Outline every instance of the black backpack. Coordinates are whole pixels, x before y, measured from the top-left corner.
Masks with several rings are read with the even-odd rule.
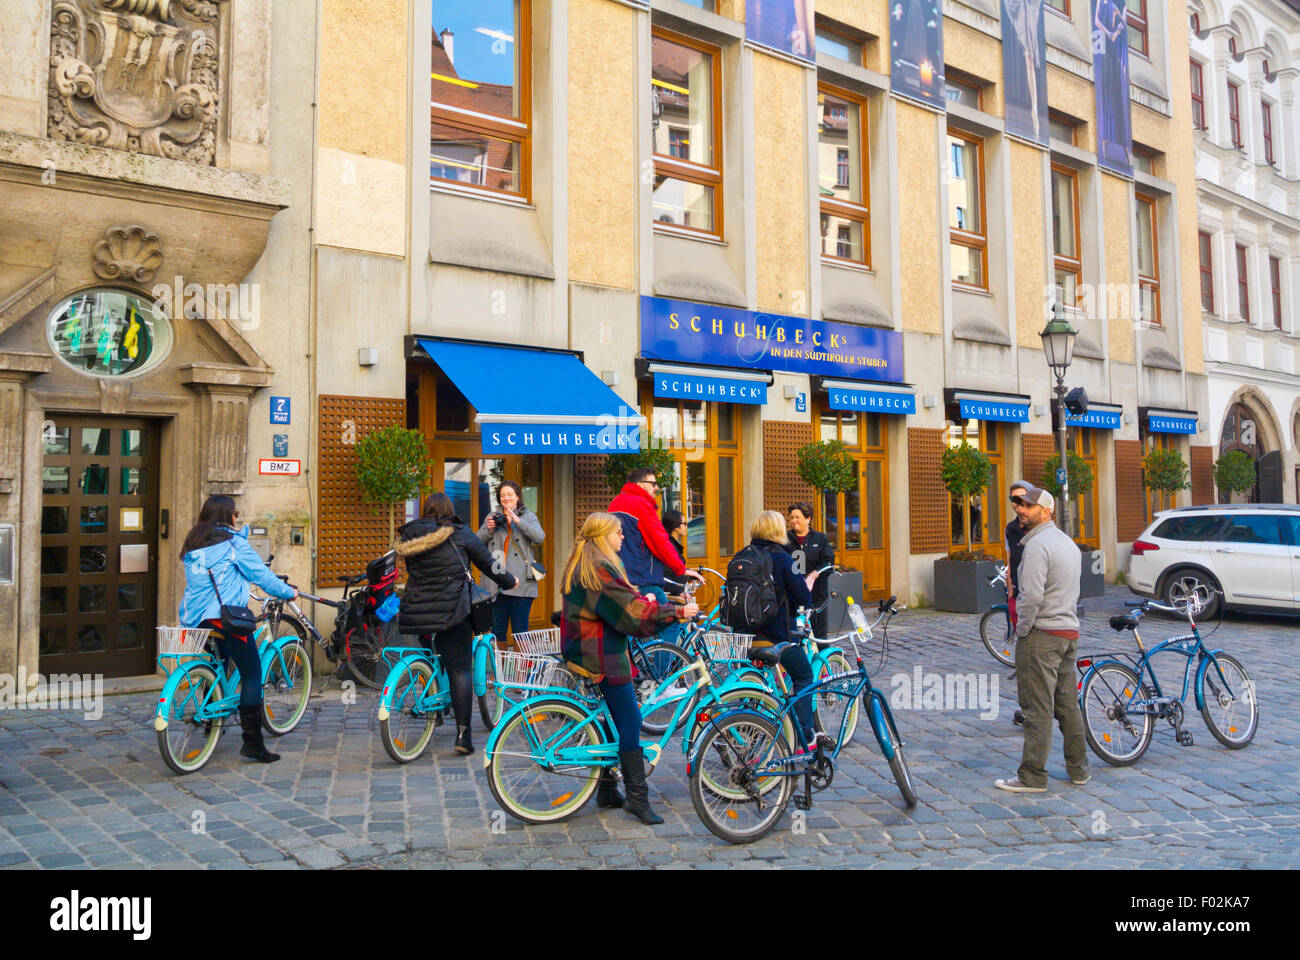
[[[727,566],[725,590],[721,613],[723,620],[733,631],[755,633],[775,620],[780,607],[774,576],[771,556],[767,550],[756,548],[751,544],[736,553]]]

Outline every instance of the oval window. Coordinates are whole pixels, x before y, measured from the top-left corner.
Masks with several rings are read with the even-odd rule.
[[[169,350],[172,338],[170,325],[156,309],[154,303],[130,292],[112,289],[100,289],[79,292],[65,299],[52,312],[46,328],[54,353],[79,372],[101,377],[116,377],[136,375],[155,365]]]

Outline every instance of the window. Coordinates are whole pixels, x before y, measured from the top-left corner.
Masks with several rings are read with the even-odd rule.
[[[945,95],[948,102],[957,103],[977,109],[981,109],[981,88],[977,85],[954,78],[951,72],[947,72],[945,79]]]
[[[1277,516],[1261,515],[1230,516],[1227,526],[1216,539],[1226,542],[1249,543],[1273,545],[1283,545],[1285,542],[1282,536],[1280,518]]]
[[[1223,517],[1214,515],[1169,518],[1164,521],[1152,532],[1152,536],[1177,541],[1205,541],[1215,539],[1215,535],[1223,524]]]
[[[1003,480],[1003,433],[1000,424],[992,421],[966,421],[961,424],[948,424],[946,441],[950,447],[957,447],[964,441],[985,453],[990,461],[989,483],[983,492],[970,497],[970,538],[963,533],[963,505],[960,498],[950,495],[950,552],[961,550],[983,551],[998,557],[1004,557],[1004,531],[1006,520],[1002,511],[1006,489]]]
[[[522,198],[528,197],[530,161],[530,0],[435,0],[433,9],[434,31],[432,40],[430,177],[433,181],[458,184]]]
[[[1071,119],[1051,111],[1049,115],[1049,123],[1050,137],[1072,145],[1076,145],[1077,123]]]
[[[1271,110],[1271,105],[1266,101],[1261,101],[1262,113],[1262,126],[1265,160],[1271,166],[1276,166],[1274,157]]]
[[[1280,258],[1269,256],[1270,283],[1272,298],[1273,316],[1275,327],[1280,330],[1282,326],[1281,270]]]
[[[1195,60],[1190,60],[1192,113],[1193,124],[1196,129],[1206,129],[1202,64]]]
[[[1193,12],[1190,17],[1190,27],[1193,34],[1199,36],[1201,30],[1199,14]]]
[[[721,171],[720,104],[720,54],[717,48],[659,30],[652,31],[651,82],[652,141],[655,158],[655,180],[652,203],[654,222],[703,233],[722,235],[720,218],[722,185]]]
[[[1099,508],[1099,498],[1098,485],[1094,483],[1089,491],[1081,494],[1072,488],[1069,509],[1070,534],[1079,545],[1096,549],[1100,547],[1098,524]],[[1099,431],[1085,428],[1069,430],[1067,445],[1068,451],[1082,458],[1091,477],[1099,476],[1097,460],[1097,442]]]
[[[869,213],[869,188],[866,129],[868,116],[866,102],[836,88],[818,85],[818,108],[819,193],[822,245],[821,256],[870,265]]]
[[[1134,143],[1133,148],[1133,166],[1135,170],[1151,175],[1154,175],[1154,164],[1156,153],[1146,148]]]
[[[1128,40],[1130,50],[1144,57],[1148,57],[1148,40],[1149,26],[1147,16],[1147,0],[1129,0],[1127,6]]]
[[[1070,0],[1046,0],[1046,7],[1066,19],[1071,19]]]
[[[1238,53],[1237,44],[1235,36],[1230,36],[1228,40],[1228,48],[1230,53],[1234,58],[1238,57]]]
[[[1175,508],[1177,494],[1146,488],[1144,484],[1145,496],[1145,519],[1149,523],[1158,512]],[[1144,455],[1156,450],[1177,450],[1177,442],[1174,434],[1142,432],[1141,439]]]
[[[1245,248],[1239,242],[1236,246],[1236,303],[1244,321],[1251,319],[1251,282],[1245,272]]]
[[[889,573],[888,554],[889,540],[888,525],[889,481],[887,445],[890,417],[882,414],[829,410],[822,399],[812,415],[819,440],[843,442],[853,462],[857,481],[841,493],[821,492],[814,499],[814,525],[826,534],[840,564],[863,572],[866,596],[883,598],[888,595]]]
[[[949,130],[951,165],[949,183],[951,280],[956,284],[987,289],[987,238],[985,230],[982,143],[979,139],[961,132]]]
[[[1159,277],[1158,225],[1155,199],[1139,194],[1137,198],[1137,241],[1139,288],[1139,319],[1155,324],[1161,324],[1160,310]]]
[[[1245,272],[1245,248],[1239,242],[1236,246],[1236,303],[1244,321],[1251,319],[1251,282]]]
[[[1064,307],[1074,307],[1078,305],[1079,289],[1082,282],[1080,252],[1080,231],[1078,209],[1077,173],[1067,168],[1053,165],[1051,169],[1052,201],[1052,216],[1056,301]]]
[[[1239,105],[1239,85],[1229,80],[1228,85],[1228,96],[1230,127],[1230,135],[1231,143],[1238,149],[1242,149],[1242,144]]]
[[[1203,231],[1198,233],[1200,285],[1202,307],[1204,312],[1214,314],[1214,302],[1211,235]]]
[[[47,336],[55,354],[80,373],[106,378],[136,375],[156,365],[169,351],[172,341],[172,327],[155,303],[131,293],[114,289],[96,289],[79,292],[62,300],[50,314],[47,321]],[[180,303],[172,308],[173,317],[183,313]]]
[[[815,30],[815,48],[817,53],[824,53],[832,57],[849,62],[857,66],[863,66],[863,44],[827,27],[818,25]]]

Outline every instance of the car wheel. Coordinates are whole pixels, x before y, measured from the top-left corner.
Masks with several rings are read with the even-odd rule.
[[[1198,569],[1186,567],[1176,569],[1167,575],[1162,592],[1163,602],[1168,605],[1182,607],[1191,596],[1198,595],[1203,605],[1198,619],[1207,620],[1217,616],[1220,602],[1220,585],[1214,577]]]

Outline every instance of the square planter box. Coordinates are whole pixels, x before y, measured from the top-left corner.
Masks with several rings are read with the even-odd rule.
[[[991,561],[965,562],[943,558],[934,561],[934,605],[937,610],[966,613],[983,613],[996,603],[1003,602],[1005,595],[1001,585],[990,587],[989,578],[996,576],[997,564]]]
[[[1104,553],[1097,551],[1100,555],[1096,573],[1094,569],[1094,551],[1087,549],[1081,549],[1080,598],[1101,597],[1105,592],[1105,566]]]

